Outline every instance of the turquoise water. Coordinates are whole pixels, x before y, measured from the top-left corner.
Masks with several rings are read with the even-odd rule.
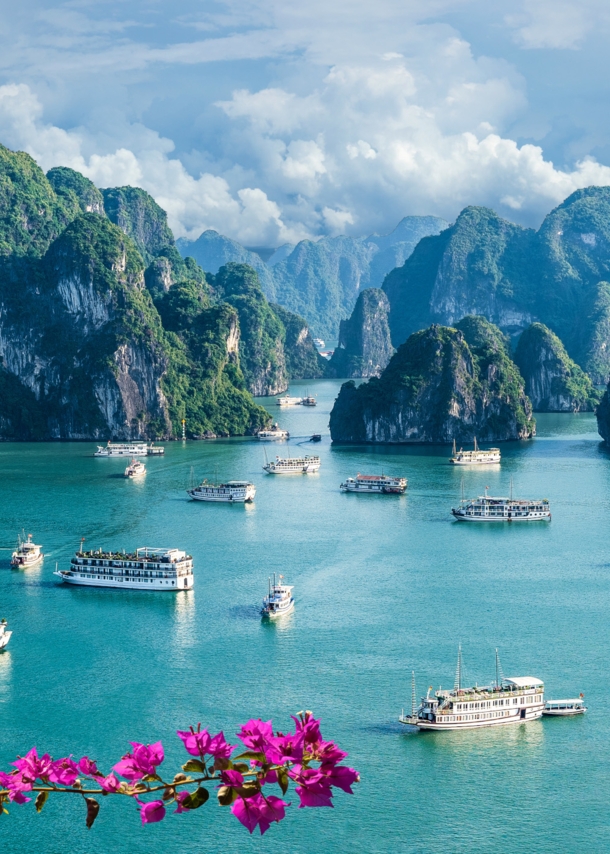
[[[123,480],[124,460],[92,459],[94,444],[0,445],[1,513],[0,547],[12,547],[20,530],[31,531],[48,555],[41,568],[18,572],[9,570],[10,551],[0,551],[0,612],[15,631],[8,651],[0,656],[0,768],[33,745],[57,755],[86,752],[105,765],[120,758],[130,740],[163,740],[169,760],[184,761],[180,742],[169,733],[199,721],[230,734],[249,716],[273,717],[277,728],[288,728],[289,714],[305,707],[322,717],[324,734],[339,741],[363,776],[354,798],[338,792],[335,810],[298,810],[295,802],[283,823],[254,838],[212,800],[197,812],[143,828],[133,805],[106,798],[93,831],[85,830],[84,807],[68,795],[51,799],[39,817],[30,806],[14,808],[0,823],[3,852],[48,852],[158,854],[185,852],[430,852],[531,849],[542,852],[610,849],[607,805],[610,777],[606,757],[610,723],[606,710],[610,591],[607,527],[610,501],[610,457],[601,449],[593,415],[538,416],[538,439],[504,446],[502,469],[462,472],[447,465],[448,448],[331,448],[326,424],[339,382],[306,383],[321,403],[316,409],[271,410],[296,437],[323,431],[323,443],[290,448],[321,453],[323,466],[317,476],[264,476],[262,446],[252,439],[168,444],[165,458],[147,460],[149,473],[142,483]],[[396,721],[402,707],[410,707],[411,669],[416,670],[418,692],[453,684],[457,642],[461,642],[468,679],[482,683],[493,678],[496,646],[506,675],[533,675],[545,680],[550,698],[585,694],[591,710],[584,718],[545,720],[503,729],[431,734],[404,731]],[[83,536],[90,547],[178,546],[193,552],[196,589],[176,595],[62,588],[52,579],[56,561],[64,567]],[[453,523],[449,511],[459,498],[461,476],[467,494],[507,492],[512,475],[516,495],[550,498],[553,522],[494,527]],[[257,484],[256,503],[247,507],[198,504],[185,500],[192,466],[196,477],[249,478]],[[339,494],[342,477],[381,470],[410,478],[406,497]],[[262,624],[258,612],[269,574],[276,571],[295,585],[296,611],[278,624]]]

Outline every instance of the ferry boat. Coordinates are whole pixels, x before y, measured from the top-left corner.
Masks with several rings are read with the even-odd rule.
[[[454,465],[465,465],[498,464],[501,462],[501,454],[499,448],[491,448],[487,450],[483,450],[478,447],[476,437],[474,438],[474,450],[464,451],[461,447],[459,451],[456,451],[456,443],[454,438],[453,445],[453,454],[449,462]]]
[[[141,477],[145,475],[147,470],[144,464],[138,460],[134,458],[125,469],[124,476],[127,478],[137,478]]]
[[[304,457],[296,458],[281,458],[277,455],[274,461],[268,462],[262,467],[266,472],[271,474],[294,473],[309,473],[318,471],[321,463],[319,456],[313,456],[305,455]]]
[[[551,521],[551,513],[548,499],[515,499],[511,497],[493,497],[488,495],[488,487],[486,487],[484,496],[473,499],[462,499],[458,507],[450,510],[457,521],[484,522],[511,522],[534,521]]]
[[[289,438],[289,432],[280,428],[278,423],[276,422],[269,428],[259,431],[257,435],[260,441],[265,441],[284,440]]]
[[[263,617],[270,618],[278,617],[288,613],[294,609],[294,600],[292,596],[293,587],[282,583],[283,575],[279,575],[278,583],[276,583],[276,576],[274,572],[273,581],[273,585],[269,576],[269,586],[268,595],[264,598],[261,613]]]
[[[147,446],[147,456],[161,456],[165,454],[165,448],[162,446],[158,446],[151,444]]]
[[[7,631],[7,622],[4,618],[0,622],[0,651],[6,648],[10,639],[12,635],[12,631]]]
[[[302,398],[301,403],[304,407],[305,406],[313,407],[317,405],[317,402],[315,397],[308,395],[306,397]]]
[[[355,492],[369,494],[381,493],[384,494],[404,494],[407,488],[407,479],[402,477],[398,477],[383,475],[363,475],[358,473],[355,478],[351,477],[347,478],[345,482],[340,485],[340,490],[346,492]]]
[[[209,483],[205,479],[199,486],[187,490],[187,492],[193,500],[213,502],[223,502],[236,503],[253,502],[256,492],[255,484],[245,481],[232,481],[222,484],[217,484]]]
[[[106,446],[98,446],[97,450],[94,454],[94,457],[118,457],[125,456],[129,457],[148,456],[148,446],[146,442],[111,443],[109,440]]]
[[[400,723],[431,731],[456,730],[522,723],[538,719],[542,716],[544,707],[544,685],[542,681],[532,676],[505,678],[499,672],[499,659],[496,652],[496,683],[485,687],[477,686],[463,688],[461,682],[461,647],[458,652],[458,666],[453,690],[438,690],[431,696],[431,687],[417,707],[415,700],[414,675],[412,685],[412,715],[405,715],[403,711],[399,718]]]
[[[583,694],[577,699],[549,700],[544,706],[542,714],[545,716],[573,716],[583,714],[588,710],[584,704]]]
[[[34,566],[43,560],[42,546],[32,543],[32,535],[28,533],[27,538],[24,542],[19,538],[17,550],[12,553],[10,564],[13,568],[23,569]]]
[[[285,406],[298,405],[302,404],[302,398],[285,395],[285,396],[277,398],[277,406]]]
[[[135,553],[94,551],[83,551],[82,547],[71,560],[69,570],[55,570],[54,574],[64,583],[89,587],[130,589],[148,591],[171,591],[191,589],[194,583],[192,557],[179,549],[145,547],[136,549]]]

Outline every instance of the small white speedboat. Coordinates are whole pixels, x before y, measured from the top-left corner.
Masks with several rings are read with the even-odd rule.
[[[264,618],[274,618],[288,613],[292,611],[294,607],[294,600],[292,596],[293,587],[282,583],[284,576],[280,574],[277,584],[274,572],[273,581],[273,585],[269,577],[269,586],[268,595],[264,598],[261,613]]]
[[[7,631],[7,622],[4,618],[0,622],[0,651],[6,648],[10,639],[12,635],[12,631]]]
[[[132,479],[141,477],[146,474],[146,468],[144,464],[137,459],[133,458],[125,470],[124,475],[127,478],[132,478]]]
[[[577,699],[570,699],[550,700],[546,702],[542,712],[543,716],[571,716],[583,714],[587,711],[583,696]]]
[[[25,569],[36,565],[43,559],[42,546],[32,543],[32,534],[27,534],[27,540],[23,541],[19,537],[18,548],[12,554],[10,563],[11,567],[18,569]]]

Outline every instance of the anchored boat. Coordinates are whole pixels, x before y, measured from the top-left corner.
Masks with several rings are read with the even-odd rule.
[[[488,487],[485,487],[485,495],[472,499],[462,499],[458,507],[450,510],[457,521],[483,522],[511,522],[534,521],[551,521],[551,513],[548,499],[516,499],[512,497],[512,481],[510,497],[493,497],[488,495]]]
[[[579,699],[573,699],[551,700],[547,701],[542,712],[544,716],[573,716],[583,714],[587,711],[584,701],[584,694],[580,694]]]
[[[306,397],[302,398],[301,403],[304,407],[305,406],[313,407],[317,405],[317,402],[315,397],[308,395]]]
[[[6,648],[10,639],[12,635],[12,631],[7,631],[7,622],[5,618],[0,621],[0,651]]]
[[[285,395],[285,396],[277,398],[277,406],[285,406],[298,405],[302,404],[302,398]]]
[[[10,564],[13,568],[22,569],[28,568],[36,565],[43,560],[44,556],[42,552],[42,546],[32,543],[32,534],[28,534],[26,540],[23,542],[19,536],[18,547],[12,554]]]
[[[289,432],[280,428],[277,422],[269,428],[259,431],[257,435],[260,441],[265,441],[284,440],[289,438]]]
[[[404,494],[407,488],[407,479],[402,477],[398,477],[383,475],[362,475],[358,473],[355,478],[347,478],[345,482],[340,485],[340,490],[346,492],[355,492],[367,494],[373,494],[377,493],[386,494]]]
[[[80,586],[128,589],[148,591],[173,591],[193,588],[193,561],[191,556],[180,549],[142,547],[132,553],[118,552],[106,552],[101,549],[94,551],[84,551],[80,549],[71,560],[69,570],[55,570],[54,574],[64,583]]]
[[[256,489],[253,483],[245,481],[230,481],[226,483],[213,484],[204,480],[199,486],[187,490],[187,492],[193,500],[213,502],[243,503],[253,501],[256,493]]]
[[[421,730],[443,731],[485,727],[527,722],[540,718],[544,708],[544,683],[533,676],[503,678],[498,654],[496,649],[496,683],[489,686],[462,687],[462,659],[460,646],[453,690],[438,690],[432,696],[430,687],[418,706],[415,699],[415,679],[412,673],[412,710],[410,715],[400,714],[399,723],[414,726]]]
[[[315,456],[305,455],[304,457],[296,458],[280,458],[278,455],[274,460],[266,462],[263,468],[266,472],[271,474],[294,473],[309,473],[318,471],[321,465],[320,456]]]
[[[282,583],[283,575],[279,575],[278,583],[276,583],[276,576],[274,572],[272,585],[271,580],[269,576],[269,587],[268,594],[263,601],[263,607],[261,611],[262,616],[268,618],[274,618],[288,613],[294,609],[294,600],[292,596],[293,587]]]
[[[501,454],[499,448],[491,448],[487,450],[483,450],[478,447],[476,437],[474,438],[474,449],[471,451],[465,451],[461,448],[456,452],[456,443],[454,438],[453,445],[453,454],[449,462],[454,465],[468,465],[497,464],[501,462]]]
[[[94,454],[94,457],[117,457],[126,456],[131,457],[148,456],[148,445],[144,442],[113,443],[109,441],[106,446],[98,446],[97,450]]]

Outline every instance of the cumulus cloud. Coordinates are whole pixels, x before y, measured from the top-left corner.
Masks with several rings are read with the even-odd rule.
[[[522,8],[505,17],[506,23],[514,29],[515,40],[524,48],[533,49],[569,49],[574,50],[580,48],[586,36],[596,27],[607,29],[610,19],[610,13],[606,0],[545,0],[524,0]]]

